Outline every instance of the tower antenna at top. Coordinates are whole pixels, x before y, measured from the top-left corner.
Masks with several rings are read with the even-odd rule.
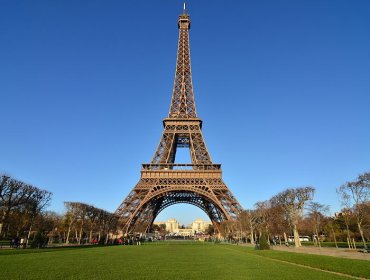
[[[185,15],[186,11],[186,2],[184,2],[183,5],[183,12]]]

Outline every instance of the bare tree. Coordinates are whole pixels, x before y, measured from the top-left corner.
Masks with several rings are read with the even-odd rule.
[[[26,245],[28,244],[33,225],[35,218],[48,206],[50,202],[52,197],[52,193],[48,191],[39,189],[34,187],[29,187],[27,191],[31,192],[30,197],[29,195],[28,200],[25,204],[25,209],[29,216],[29,225],[28,232],[26,240]]]
[[[241,230],[247,237],[248,232],[249,233],[250,239],[251,244],[255,244],[254,236],[255,230],[257,223],[258,217],[256,213],[256,211],[247,209],[240,212],[238,218],[240,224]]]
[[[72,226],[76,221],[78,219],[79,209],[79,203],[75,202],[64,202],[65,207],[67,210],[65,216],[65,223],[67,227],[67,232],[65,242],[65,244],[69,244],[70,233],[72,228]]]
[[[237,230],[237,225],[235,221],[224,221],[220,223],[219,227],[219,231],[222,237],[224,237],[226,240],[231,241],[234,237]]]
[[[262,233],[265,233],[267,240],[268,244],[270,239],[269,234],[270,234],[269,229],[271,225],[271,205],[270,201],[261,201],[263,202],[259,202],[255,203],[257,222],[260,237]]]
[[[108,212],[104,210],[88,204],[79,202],[65,202],[65,206],[67,210],[65,214],[65,222],[67,229],[66,239],[65,241],[67,245],[69,242],[70,233],[73,227],[76,237],[77,243],[81,245],[82,238],[84,235],[88,236],[90,242],[92,242],[92,239],[94,231],[97,234],[99,242],[101,238],[101,234],[105,235],[105,239],[104,243],[108,242],[108,235],[116,233],[118,226],[118,217],[113,214]]]
[[[39,226],[47,233],[48,240],[47,244],[51,244],[57,241],[59,244],[62,240],[63,232],[63,216],[55,212],[49,211],[45,211],[47,212],[42,213],[41,217],[40,222],[43,225]]]
[[[3,228],[7,211],[6,212],[7,208],[6,202],[7,200],[6,198],[6,194],[8,190],[9,181],[10,177],[9,176],[1,175],[0,180],[0,239],[2,236]]]
[[[340,200],[341,204],[344,208],[341,210],[343,219],[346,227],[347,241],[348,247],[350,248],[352,247],[351,243],[351,237],[349,228],[350,218],[352,214],[351,207],[352,209],[351,197],[348,192],[347,192],[343,186],[342,186],[336,190]]]
[[[367,172],[358,176],[357,180],[352,182],[348,182],[338,188],[337,191],[340,195],[342,203],[344,202],[351,208],[352,208],[357,220],[357,226],[365,249],[367,249],[367,246],[363,230],[363,223],[364,217],[366,213],[365,209],[370,197],[370,172]]]
[[[4,234],[4,229],[9,232],[10,223],[9,219],[12,211],[16,208],[21,206],[25,204],[25,203],[29,198],[32,193],[30,190],[31,186],[26,184],[22,182],[9,177],[9,176],[2,175],[0,181],[0,206],[1,210],[0,225],[0,239]]]
[[[336,223],[334,218],[329,218],[325,226],[331,234],[333,238],[336,248],[338,248],[336,233],[336,230],[337,232],[339,228],[337,224]]]
[[[27,232],[26,244],[27,244],[31,233],[33,224],[35,219],[48,205],[51,199],[52,194],[48,191],[42,190],[38,188],[7,176],[1,174],[0,181],[0,237],[10,234],[15,234],[18,236],[20,229],[22,229]],[[23,228],[27,226],[27,230]]]
[[[87,209],[87,211],[86,215],[88,219],[89,225],[89,241],[91,244],[93,237],[93,231],[96,229],[97,223],[99,216],[99,209],[95,207],[90,205]]]
[[[305,203],[309,200],[312,200],[314,193],[315,189],[312,187],[299,187],[301,188],[288,189],[278,194],[272,198],[275,204],[280,205],[284,211],[285,216],[287,220],[293,229],[294,238],[295,246],[300,248],[301,244],[300,239],[299,240],[298,225],[299,219],[301,218],[304,208]]]
[[[78,217],[79,229],[77,239],[78,244],[81,244],[81,240],[83,235],[83,231],[86,219],[86,217],[88,210],[90,206],[84,203],[79,203],[78,206]]]
[[[312,220],[313,223],[314,233],[317,239],[317,244],[321,249],[321,245],[319,231],[320,231],[323,220],[324,217],[329,210],[329,206],[321,204],[317,202],[310,202],[307,207],[309,216]]]
[[[282,244],[281,240],[281,236],[283,236],[286,245],[287,243],[288,245],[288,240],[287,233],[289,230],[290,225],[289,224],[288,220],[287,220],[285,212],[282,206],[275,201],[274,197],[270,199],[271,208],[270,211],[270,217],[271,223],[270,221],[271,231],[273,235],[274,233],[274,237],[277,237],[280,245]]]
[[[215,229],[213,224],[208,225],[205,229],[204,232],[204,233],[211,236],[214,235]]]

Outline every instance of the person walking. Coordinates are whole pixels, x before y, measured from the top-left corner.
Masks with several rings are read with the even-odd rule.
[[[19,239],[17,236],[14,240],[14,246],[16,249],[19,248]]]

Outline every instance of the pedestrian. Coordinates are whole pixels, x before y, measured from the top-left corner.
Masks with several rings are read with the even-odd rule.
[[[14,247],[17,248],[19,247],[19,239],[17,236],[14,240]]]

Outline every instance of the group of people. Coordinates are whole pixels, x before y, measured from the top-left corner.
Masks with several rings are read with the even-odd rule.
[[[12,248],[16,248],[16,249],[21,247],[25,247],[26,243],[25,244],[25,239],[23,238],[16,237],[10,240],[10,247]]]
[[[134,237],[133,237],[121,239],[120,238],[118,244],[127,245],[141,245],[144,240],[142,240],[144,239],[138,236]]]

